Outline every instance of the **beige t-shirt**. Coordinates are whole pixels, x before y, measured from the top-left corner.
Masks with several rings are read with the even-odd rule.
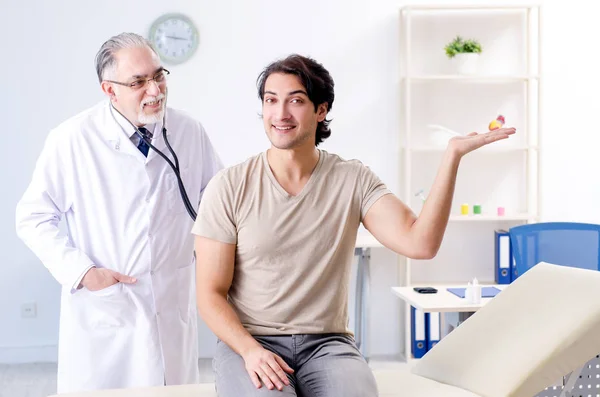
[[[275,335],[329,333],[349,333],[347,302],[351,266],[359,224],[373,203],[390,191],[370,169],[357,160],[348,161],[320,149],[319,160],[308,182],[297,196],[290,196],[277,181],[268,163],[265,152],[216,174],[206,188],[192,233],[226,243],[237,244],[234,275],[228,298],[245,328],[253,335]]]

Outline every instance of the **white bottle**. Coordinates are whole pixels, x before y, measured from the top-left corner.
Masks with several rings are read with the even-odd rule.
[[[472,287],[472,303],[477,304],[481,303],[482,294],[482,290],[481,285],[479,285],[478,281],[475,277],[473,280]]]
[[[472,282],[468,282],[465,292],[465,299],[467,303],[473,303],[473,287],[471,283]]]

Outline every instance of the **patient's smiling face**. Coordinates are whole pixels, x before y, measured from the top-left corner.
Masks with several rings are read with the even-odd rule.
[[[317,124],[325,119],[327,111],[327,104],[320,104],[315,112],[315,105],[309,98],[305,88],[297,76],[283,73],[273,73],[265,80],[264,97],[262,105],[264,127],[271,144],[278,149],[293,149],[307,145],[314,147]]]

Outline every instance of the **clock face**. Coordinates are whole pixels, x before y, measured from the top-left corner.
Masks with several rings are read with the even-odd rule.
[[[167,63],[176,64],[183,62],[190,58],[198,47],[198,33],[196,28],[191,20],[185,16],[180,14],[168,14],[161,17],[154,22],[150,30],[150,40],[154,46],[162,60]]]

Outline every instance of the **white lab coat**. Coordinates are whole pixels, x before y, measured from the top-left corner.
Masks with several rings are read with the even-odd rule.
[[[160,156],[151,149],[147,158],[137,149],[115,117],[108,100],[70,119],[51,131],[36,165],[31,183],[18,204],[16,214],[17,232],[62,286],[59,343],[58,392],[130,387],[198,383],[197,333],[195,295],[195,271],[193,251],[192,221],[183,205],[174,172]],[[169,142],[178,156],[182,177],[191,202],[197,208],[203,190],[211,178],[222,166],[201,124],[179,111],[168,108],[166,118]],[[92,265],[107,268],[137,278],[137,283],[131,285],[119,283],[98,292],[75,288],[83,273]],[[158,122],[153,144],[167,155],[167,150]],[[60,235],[57,225],[64,214],[69,236]]]

